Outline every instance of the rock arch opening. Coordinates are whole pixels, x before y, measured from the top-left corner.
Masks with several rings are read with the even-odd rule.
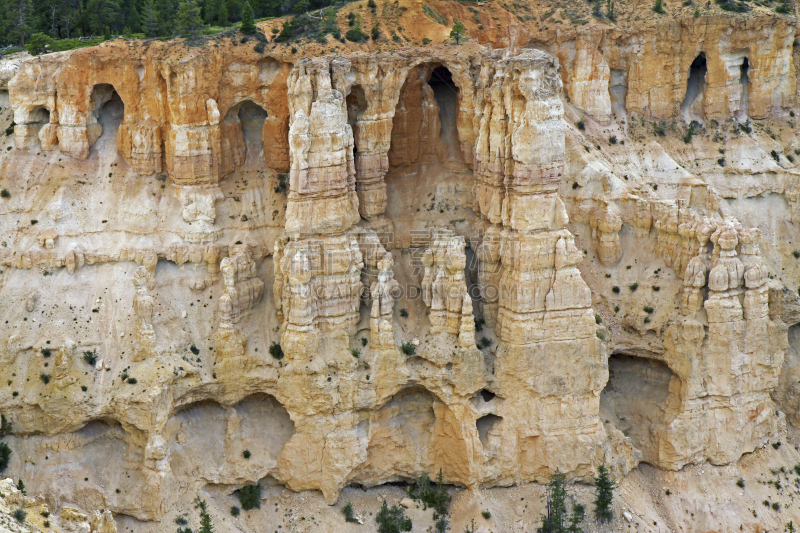
[[[463,165],[463,157],[461,153],[457,127],[457,121],[460,102],[460,90],[448,68],[438,63],[428,63],[411,69],[401,90],[393,121],[391,144],[389,155],[390,166],[400,166],[412,164],[420,161],[428,163],[437,162],[448,164]]]
[[[437,410],[446,409],[445,405],[430,392],[420,387],[413,387],[401,391],[394,395],[377,411],[373,414],[369,422],[367,458],[354,481],[369,486],[386,481],[412,480],[424,473],[434,472],[435,428],[437,421]],[[386,472],[392,473],[387,477]]]
[[[359,137],[358,132],[358,120],[363,112],[366,111],[368,105],[363,88],[359,85],[355,85],[351,89],[346,98],[346,102],[348,117],[348,123],[351,127],[354,137],[354,154],[357,154]]]
[[[221,139],[223,156],[223,174],[228,174],[240,167],[248,169],[258,169],[264,167],[265,163],[264,131],[268,113],[263,107],[250,100],[245,100],[231,107],[228,111],[222,123]]]
[[[459,90],[454,81],[451,71],[443,66],[438,66],[432,70],[427,83],[432,88],[434,97],[439,109],[439,140],[443,148],[442,161],[448,163],[463,163],[457,127],[457,116],[460,98]]]
[[[609,372],[609,380],[601,395],[601,417],[612,422],[625,435],[631,439],[633,445],[642,452],[642,460],[657,465],[658,451],[657,439],[658,429],[666,423],[675,409],[672,404],[678,397],[671,392],[679,392],[680,380],[665,363],[652,359],[614,353],[608,360]]]
[[[49,134],[55,133],[55,129],[47,130],[42,129],[50,124],[51,116],[50,110],[46,107],[42,106],[36,106],[28,112],[27,122],[16,126],[14,130],[16,137],[17,147],[29,149],[43,149],[48,150],[53,148]]]
[[[686,118],[698,118],[702,119],[703,111],[702,107],[703,95],[706,84],[707,66],[706,54],[702,51],[693,61],[690,66],[685,97],[681,105],[681,110]]]
[[[482,446],[486,450],[496,447],[499,436],[497,429],[503,417],[493,414],[488,414],[477,419],[476,426]]]
[[[263,164],[264,158],[262,134],[264,123],[268,115],[266,111],[260,106],[250,101],[244,101],[238,109],[237,115],[241,123],[246,149],[246,164],[251,162],[256,163]]]
[[[90,106],[91,112],[88,118],[88,130],[90,145],[94,145],[96,141],[100,140],[103,148],[106,144],[113,145],[116,151],[116,138],[119,127],[124,119],[124,103],[113,86],[109,84],[98,84],[93,87],[90,99]]]
[[[249,451],[248,468],[257,475],[256,480],[276,471],[278,459],[285,446],[295,433],[295,426],[284,406],[270,394],[258,393],[246,397],[236,404],[227,408],[214,401],[200,401],[182,407],[171,418],[167,425],[170,443],[169,459],[171,467],[176,474],[196,478],[196,474],[218,478],[222,482],[234,482],[241,475],[229,469],[243,454],[245,450]]]
[[[458,222],[473,216],[471,199],[472,191],[471,175],[464,161],[458,131],[461,96],[456,76],[440,62],[432,61],[415,66],[409,70],[398,97],[393,118],[388,159],[389,167],[385,177],[387,204],[385,215],[393,225],[395,240],[389,247],[404,248],[419,246],[412,241],[424,240],[421,236],[433,227],[454,227]]]
[[[627,77],[627,72],[622,69],[611,69],[609,81],[609,92],[612,112],[615,116],[623,118],[626,116]]]
[[[739,111],[737,118],[742,119],[747,116],[748,108],[750,86],[749,71],[750,67],[748,58],[744,56],[740,69],[740,86],[741,93]]]

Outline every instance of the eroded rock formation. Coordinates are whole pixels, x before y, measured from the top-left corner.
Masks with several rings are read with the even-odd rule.
[[[672,471],[693,463],[729,464],[782,434],[786,422],[798,419],[797,391],[786,375],[796,371],[796,297],[776,280],[775,238],[749,210],[729,203],[732,186],[705,167],[696,173],[653,140],[634,144],[659,119],[743,121],[782,113],[792,101],[791,28],[782,26],[748,52],[739,32],[714,50],[693,44],[658,73],[632,59],[660,54],[677,29],[669,27],[642,50],[620,47],[612,59],[601,54],[591,31],[552,50],[441,46],[299,58],[294,64],[233,46],[176,53],[164,46],[119,43],[17,63],[0,87],[8,88],[15,123],[13,147],[0,163],[0,218],[6,231],[0,255],[4,314],[0,408],[14,423],[12,471],[51,501],[158,521],[186,493],[211,484],[279,483],[293,490],[319,489],[330,504],[347,484],[371,486],[441,471],[446,482],[470,488],[546,480],[558,469],[574,479],[589,480],[603,462],[619,477],[642,461]],[[780,175],[792,225],[798,222],[795,170]],[[746,95],[734,82],[746,58],[752,71]],[[726,168],[746,164],[732,145]],[[701,84],[692,89],[690,71],[705,65]],[[606,125],[617,133],[599,145]],[[747,182],[762,193],[775,185]],[[790,66],[772,67],[766,56]]]

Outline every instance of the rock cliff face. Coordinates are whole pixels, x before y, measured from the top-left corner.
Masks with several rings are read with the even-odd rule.
[[[797,264],[798,176],[793,154],[800,153],[791,109],[795,102],[794,25],[758,16],[739,25],[724,16],[670,23],[647,36],[592,28],[550,41],[493,50],[473,43],[287,59],[233,46],[190,48],[164,43],[109,43],[89,49],[0,64],[0,120],[16,125],[0,146],[1,298],[0,409],[13,423],[11,473],[53,504],[109,510],[144,521],[159,520],[199,488],[263,483],[321,492],[330,504],[348,484],[367,487],[438,472],[452,485],[477,488],[546,480],[558,469],[576,480],[589,480],[604,463],[620,478],[643,461],[667,471],[698,463],[728,464],[778,438],[800,418]]]

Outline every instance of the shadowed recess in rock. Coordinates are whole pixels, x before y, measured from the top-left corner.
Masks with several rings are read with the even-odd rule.
[[[681,105],[681,110],[685,115],[702,117],[703,110],[702,109],[703,94],[706,84],[707,64],[705,52],[701,52],[694,60],[690,67],[687,83],[686,95]]]
[[[634,446],[642,451],[644,461],[656,464],[658,455],[657,444],[655,433],[658,427],[664,423],[667,414],[671,380],[679,381],[667,365],[659,361],[618,354],[609,357],[609,380],[601,396],[601,412],[607,419],[611,418],[620,430],[631,439]]]
[[[206,479],[216,479],[234,481],[241,476],[249,477],[252,471],[255,480],[275,471],[279,455],[295,431],[294,425],[284,407],[271,396],[264,394],[255,394],[227,409],[212,401],[197,402],[184,407],[173,416],[166,427],[171,439],[169,458],[171,469],[188,474],[194,472]],[[246,449],[251,454],[243,468],[239,464]]]

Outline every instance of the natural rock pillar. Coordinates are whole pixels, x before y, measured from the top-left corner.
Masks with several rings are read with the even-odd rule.
[[[479,256],[486,264],[479,280],[484,289],[495,278],[494,255],[500,253],[496,332],[502,342],[494,357],[493,391],[504,400],[496,415],[504,417],[498,431],[502,442],[497,460],[502,470],[513,471],[519,479],[545,478],[557,469],[577,475],[585,475],[582,465],[594,465],[603,459],[598,453],[606,435],[599,419],[599,395],[607,381],[606,355],[596,334],[589,289],[576,267],[584,255],[574,246],[574,238],[565,227],[568,218],[557,191],[564,168],[564,127],[557,62],[543,53],[530,51],[508,59],[484,60],[481,71],[482,95],[475,100],[485,106],[476,143],[476,209],[491,224],[502,224],[503,230],[491,228],[479,250]]]

